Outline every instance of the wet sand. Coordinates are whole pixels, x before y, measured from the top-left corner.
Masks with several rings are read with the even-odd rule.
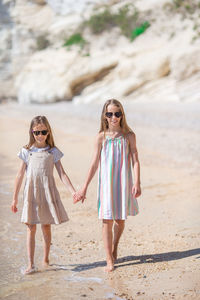
[[[23,272],[27,265],[26,250],[26,226],[20,223],[22,200],[20,196],[19,211],[15,216],[10,210],[14,181],[20,162],[16,155],[21,146],[27,143],[29,122],[35,115],[45,114],[52,125],[56,144],[65,155],[62,159],[63,166],[76,188],[80,187],[86,175],[92,156],[94,139],[99,127],[99,122],[102,106],[96,105],[75,106],[69,103],[60,103],[46,106],[40,105],[24,106],[11,103],[0,105],[0,160],[1,170],[0,174],[1,236],[1,267],[0,271],[1,285],[0,295],[1,299],[114,299],[200,299],[200,217],[200,189],[199,185],[200,171],[200,123],[199,119],[200,105],[196,103],[165,103],[161,104],[151,103],[125,103],[128,122],[136,133],[142,172],[141,177],[143,194],[139,199],[140,214],[135,217],[129,217],[119,247],[118,259],[113,273],[108,274],[104,272],[105,256],[101,234],[101,222],[97,217],[97,203],[96,194],[97,175],[89,187],[86,203],[73,205],[70,195],[55,172],[56,181],[64,205],[70,218],[69,222],[52,227],[52,244],[49,268],[44,270],[41,265],[42,257],[42,238],[40,226],[37,227],[35,262],[40,271],[30,276],[24,276]]]

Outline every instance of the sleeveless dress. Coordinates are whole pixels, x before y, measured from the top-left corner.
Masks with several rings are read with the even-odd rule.
[[[137,199],[133,197],[132,190],[133,182],[132,178],[131,155],[130,151],[129,142],[124,136],[120,136],[115,138],[106,137],[103,142],[100,157],[99,173],[98,188],[98,213],[99,219],[123,220],[127,219],[127,215],[136,216],[139,212]]]
[[[54,177],[53,178],[54,158],[53,153],[49,151],[34,152],[26,150],[28,151],[27,163],[26,176],[26,180],[24,190],[24,204],[22,213],[21,222],[29,224],[59,224],[68,221],[68,217],[63,205],[61,201],[59,193],[56,187]]]

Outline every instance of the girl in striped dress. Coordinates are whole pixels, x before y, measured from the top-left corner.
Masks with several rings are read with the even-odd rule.
[[[136,145],[136,137],[132,130],[128,127],[123,108],[120,102],[114,99],[109,99],[104,105],[101,117],[101,124],[99,133],[96,138],[94,156],[84,186],[76,195],[76,199],[84,201],[88,186],[99,165],[98,199],[98,213],[99,219],[102,219],[103,225],[102,231],[103,235],[103,239],[107,260],[106,272],[114,271],[114,262],[117,258],[117,250],[119,241],[124,229],[125,221],[128,215],[134,216],[138,214],[138,206],[136,198],[141,195],[140,180],[140,167]],[[134,185],[132,178],[132,165],[134,170],[135,180]]]

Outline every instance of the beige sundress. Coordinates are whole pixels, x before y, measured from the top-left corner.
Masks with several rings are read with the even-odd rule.
[[[29,224],[59,224],[68,221],[68,217],[64,207],[61,201],[59,193],[56,187],[55,182],[53,175],[54,161],[53,153],[49,151],[33,152],[29,151],[28,158],[26,174],[27,175],[24,190],[24,204],[22,213],[21,222]]]

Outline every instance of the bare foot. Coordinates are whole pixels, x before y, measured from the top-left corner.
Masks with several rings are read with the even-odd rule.
[[[105,268],[105,272],[112,272],[114,269],[114,265],[113,261],[107,261],[107,266]]]
[[[49,260],[47,261],[43,261],[43,267],[45,268],[49,267]]]
[[[37,272],[37,267],[36,269],[35,265],[31,265],[25,270],[24,274],[26,275],[30,275],[36,272]]]

